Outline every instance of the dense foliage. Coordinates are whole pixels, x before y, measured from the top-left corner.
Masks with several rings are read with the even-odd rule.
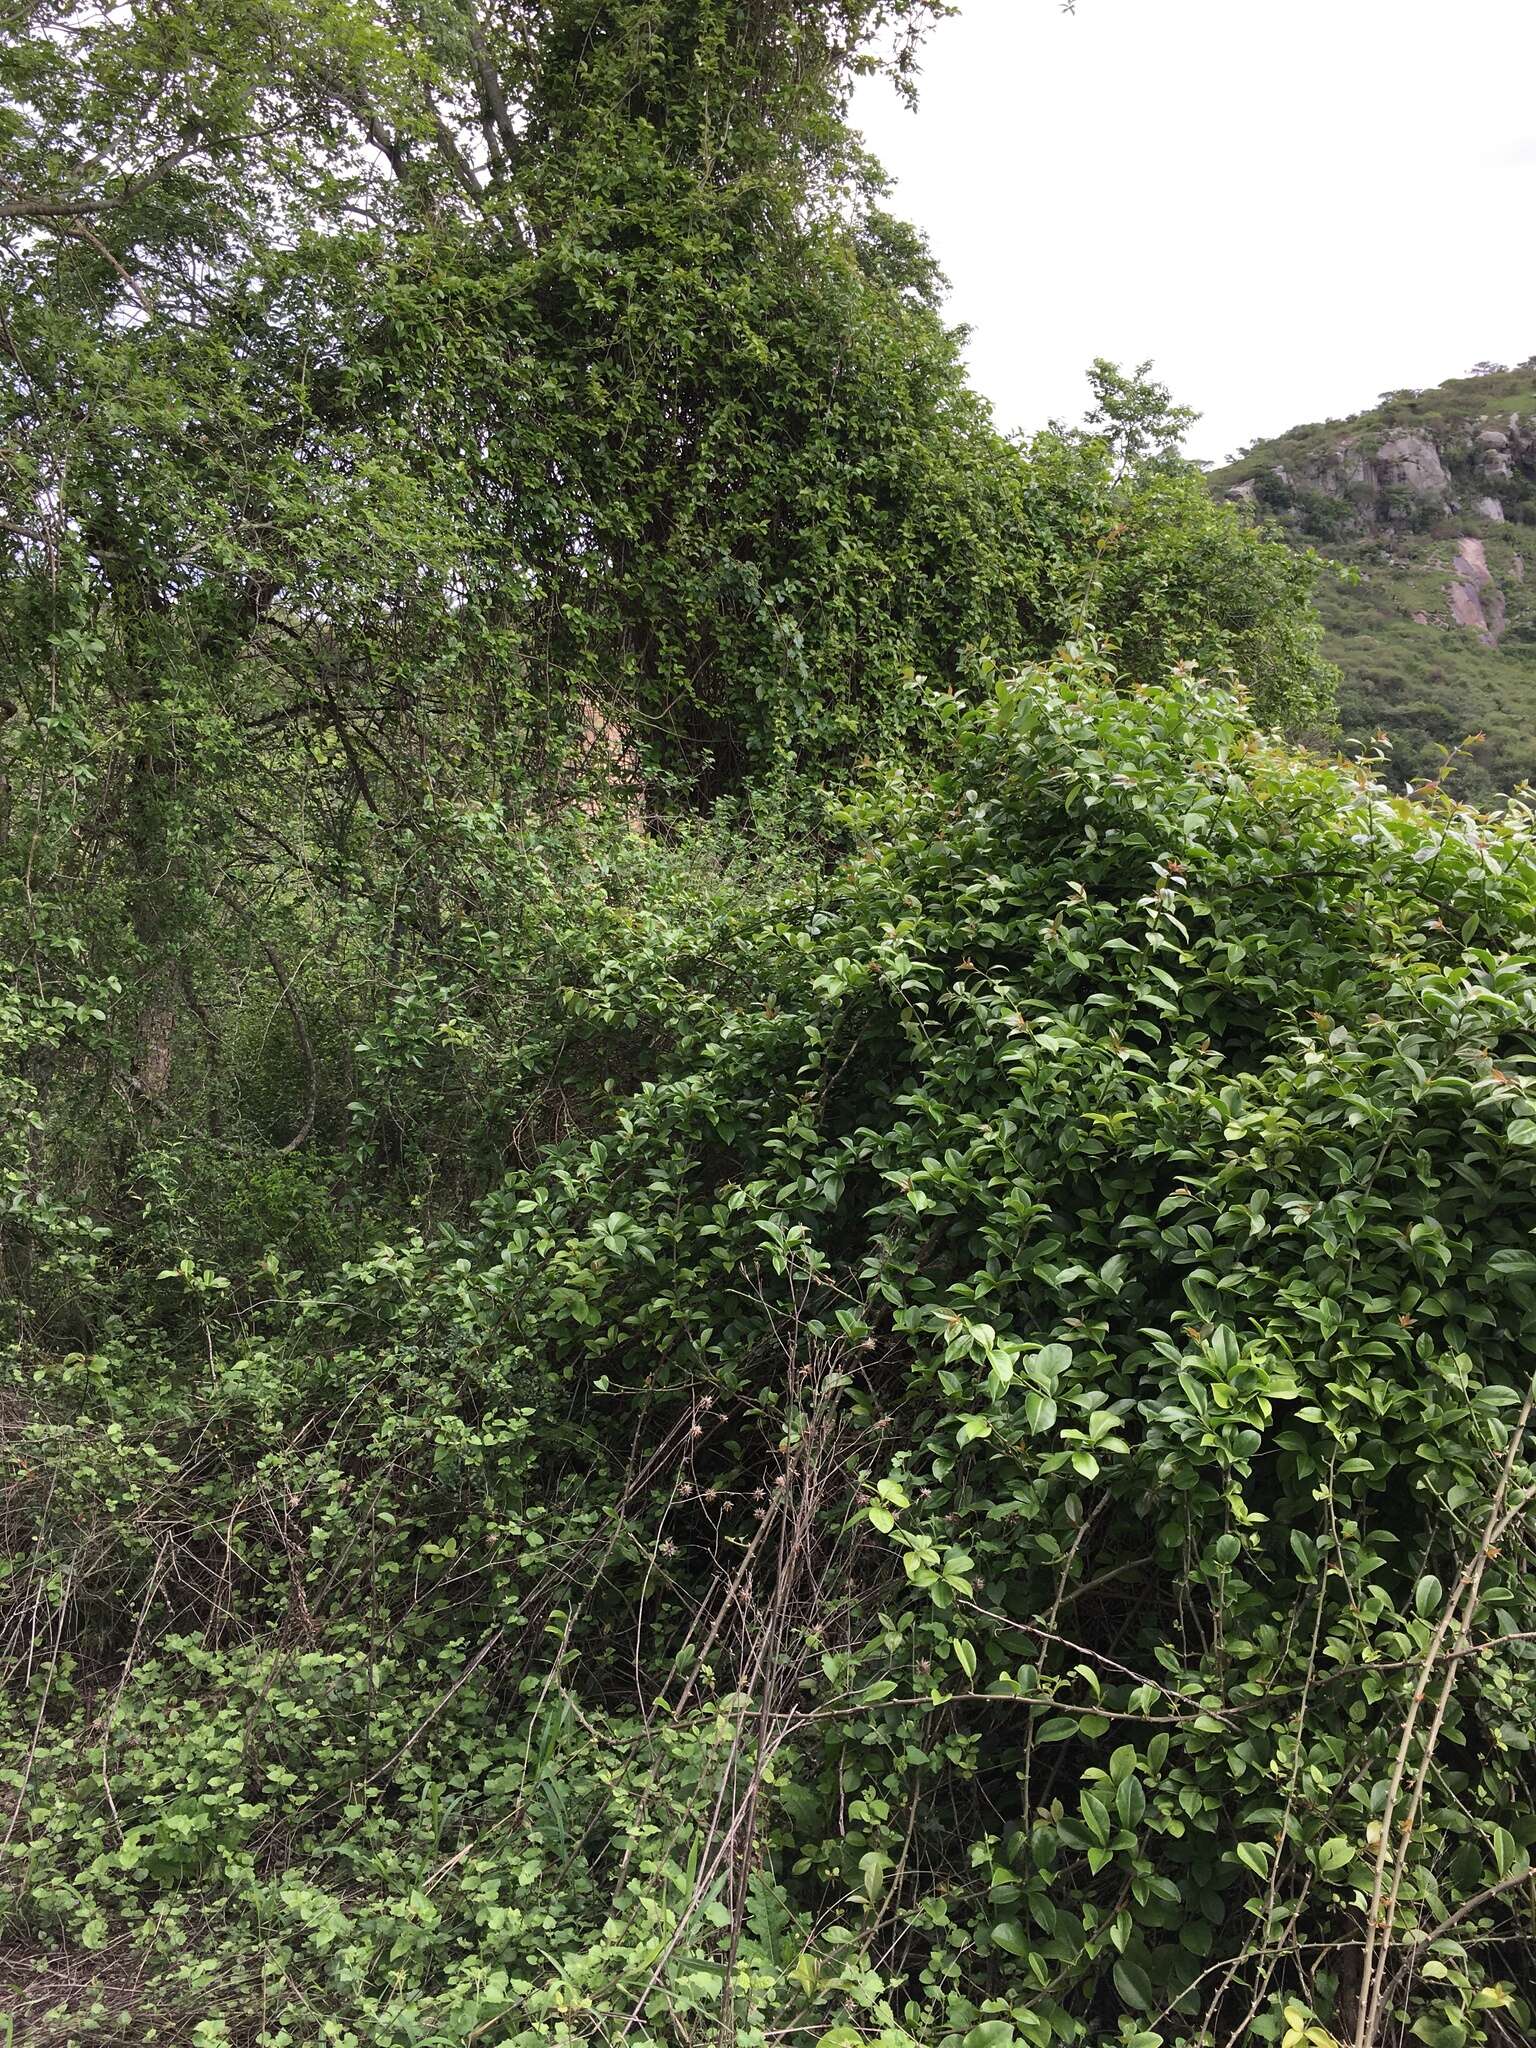
[[[463,812],[527,821],[619,781],[653,822],[724,797],[817,825],[820,780],[922,733],[915,673],[965,677],[984,659],[1044,654],[1091,624],[1149,675],[1185,659],[1241,673],[1265,719],[1306,722],[1329,697],[1304,565],[1206,502],[1137,415],[1168,410],[1155,386],[1114,387],[1099,427],[1021,450],[995,433],[938,311],[938,276],[916,237],[879,211],[880,180],[841,118],[850,80],[876,35],[899,76],[931,8],[918,1],[561,0],[559,5],[161,5],[113,9],[35,0],[0,54],[0,622],[5,930],[20,1001],[69,1017],[86,982],[103,1031],[92,1061],[34,1072],[51,1106],[37,1170],[120,1229],[187,1136],[266,1152],[341,1141],[367,1098],[376,1158],[388,1169],[434,1149],[408,1104],[423,1035],[439,1060],[460,1030],[431,1011],[480,969],[441,950],[461,913]],[[510,1060],[518,1024],[476,1011],[471,1036],[503,1035]],[[431,1171],[483,1186],[483,1157]],[[370,1097],[356,1063],[390,1075]]]
[[[159,1212],[179,1259],[45,1203],[16,1145],[8,1204],[36,1265],[13,1396],[11,1792],[12,1946],[25,2039],[68,2039],[126,2013],[144,2038],[308,2042],[657,2040],[1015,2042],[1519,2040],[1530,1973],[1530,1398],[1536,862],[1525,825],[1400,805],[1355,776],[1272,749],[1224,695],[1190,682],[1125,695],[1087,659],[935,703],[947,765],[854,806],[851,855],[829,876],[736,874],[730,839],[660,848],[598,824],[511,836],[461,821],[464,888],[450,946],[520,1018],[521,1075],[462,1040],[419,1076],[475,1139],[453,1063],[484,1060],[504,1130],[556,1088],[580,1126],[511,1169],[462,1224],[348,1250],[323,1194],[286,1245],[264,1231],[304,1170],[274,1158],[214,1228]],[[61,1049],[100,1030],[86,1007],[25,1025]],[[441,1026],[461,1015],[448,988],[421,996]]]
[[[1299,722],[1315,713],[1329,681],[1306,638],[1306,578],[1191,500],[1163,507],[1156,533],[1193,518],[1231,560],[1178,565],[1083,477],[1058,515],[1055,483],[994,432],[937,310],[939,278],[915,235],[879,211],[880,178],[840,119],[857,49],[874,34],[911,37],[934,10],[925,2],[641,0],[409,10],[291,3],[268,9],[39,7],[4,61],[12,166],[0,407],[20,461],[1,486],[18,596],[5,615],[23,664],[64,625],[109,614],[113,668],[147,697],[236,715],[242,743],[296,727],[347,743],[351,798],[385,804],[404,755],[453,754],[464,723],[542,773],[595,707],[623,728],[639,760],[712,794],[788,760],[818,769],[907,725],[903,671],[955,674],[985,650],[1005,658],[1052,651],[1080,600],[1079,571],[1050,552],[1063,522],[1096,517],[1089,544],[1134,558],[1125,579],[1104,578],[1097,622],[1170,660],[1216,656],[1242,668],[1266,718]],[[1298,636],[1287,661],[1244,660],[1259,630],[1242,567]]]
[[[1167,394],[1100,368],[1097,419],[1021,450],[995,434],[937,310],[938,278],[916,236],[879,212],[879,179],[841,119],[850,80],[876,35],[900,77],[930,9],[918,0],[757,5],[619,0],[489,8],[86,6],[36,0],[1,53],[0,556],[2,923],[18,1003],[60,1031],[99,1010],[88,1059],[29,1052],[21,1089],[47,1101],[30,1153],[40,1183],[119,1231],[208,1200],[184,1153],[268,1165],[362,1146],[361,1206],[454,1202],[487,1183],[507,1142],[482,1057],[533,1070],[520,1012],[492,1014],[463,842],[465,816],[525,823],[619,785],[654,822],[727,793],[761,818],[819,819],[820,779],[923,733],[918,672],[964,677],[987,658],[1045,653],[1092,626],[1148,675],[1183,660],[1241,673],[1264,719],[1307,722],[1328,700],[1305,566],[1206,500],[1169,452]],[[415,1078],[454,1059],[480,1101],[473,1158],[442,1153],[461,1108]]]
[[[1088,420],[1010,443],[966,383],[934,267],[845,123],[849,83],[874,56],[907,80],[927,0],[275,0],[263,7],[27,0],[0,61],[0,1315],[4,1315],[0,2010],[17,2042],[570,2048],[575,2041],[906,2048],[1513,2043],[1531,2030],[1530,1352],[1536,872],[1524,813],[1495,824],[1284,751],[1272,729],[1328,722],[1310,557],[1260,533],[1177,456],[1184,415],[1148,374],[1096,364]]]

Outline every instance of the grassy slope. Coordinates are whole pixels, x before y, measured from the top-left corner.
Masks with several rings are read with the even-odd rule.
[[[1218,492],[1251,478],[1259,484],[1259,502],[1297,545],[1313,545],[1359,580],[1326,580],[1319,595],[1329,655],[1342,668],[1341,727],[1350,740],[1367,740],[1379,729],[1391,739],[1393,779],[1436,776],[1448,750],[1476,732],[1486,736],[1456,767],[1454,788],[1469,800],[1486,802],[1536,777],[1536,491],[1520,476],[1496,484],[1478,481],[1465,446],[1480,424],[1506,425],[1510,414],[1536,414],[1536,371],[1529,366],[1396,397],[1349,420],[1307,424],[1254,447],[1211,479]],[[1507,522],[1486,521],[1462,510],[1419,528],[1381,521],[1378,507],[1326,497],[1298,481],[1347,441],[1370,454],[1395,431],[1425,432],[1435,441],[1464,507],[1490,491],[1501,498]],[[1499,648],[1490,648],[1452,620],[1446,591],[1457,540],[1463,535],[1483,540],[1490,570],[1507,599],[1508,623]],[[1273,483],[1277,466],[1298,480],[1290,490]]]

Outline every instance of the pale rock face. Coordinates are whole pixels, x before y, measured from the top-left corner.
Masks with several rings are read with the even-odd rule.
[[[1319,469],[1314,480],[1317,488],[1335,496],[1344,496],[1351,487],[1373,483],[1372,466],[1368,458],[1354,445],[1346,442],[1336,447],[1329,458]]]
[[[1523,558],[1518,552],[1512,555],[1512,566],[1511,571],[1513,579],[1517,582],[1523,583],[1525,576],[1525,567]]]
[[[1381,443],[1374,464],[1382,487],[1401,486],[1419,496],[1444,498],[1450,492],[1450,480],[1434,444],[1427,436],[1404,432]]]
[[[1507,478],[1513,476],[1516,458],[1529,453],[1530,437],[1523,429],[1520,414],[1511,413],[1506,429],[1490,426],[1482,428],[1474,438],[1480,474],[1489,479]]]
[[[1507,525],[1505,500],[1536,454],[1536,417],[1511,413],[1498,424],[1464,425],[1437,440],[1431,433],[1404,428],[1391,433],[1370,453],[1350,434],[1306,457],[1294,472],[1278,463],[1267,474],[1283,486],[1301,486],[1337,501],[1352,512],[1351,526],[1379,529],[1385,519],[1417,525],[1411,500],[1418,500],[1427,515],[1460,513],[1464,506],[1478,519]],[[1476,479],[1464,496],[1442,457],[1442,446],[1449,448],[1458,466],[1470,463]],[[1227,500],[1255,505],[1260,479],[1250,478],[1227,488]],[[1377,494],[1392,493],[1385,504]]]
[[[1477,633],[1484,645],[1496,647],[1505,625],[1506,607],[1504,596],[1494,581],[1487,564],[1485,546],[1481,540],[1469,536],[1459,540],[1453,567],[1454,579],[1448,591],[1452,613],[1458,624]]]

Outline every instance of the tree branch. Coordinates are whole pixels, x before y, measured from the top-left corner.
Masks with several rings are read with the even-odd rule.
[[[1380,2005],[1389,2010],[1406,1985],[1423,1952],[1474,1913],[1506,1892],[1531,1881],[1534,1872],[1528,1863],[1466,1900],[1429,1932],[1400,1966],[1382,1994]]]
[[[18,198],[0,201],[0,220],[15,219],[42,221],[77,219],[112,209],[123,203],[121,199],[103,196],[80,200],[50,200],[38,195],[24,195]]]
[[[436,106],[429,99],[428,108],[434,127],[438,151],[473,204],[478,208],[484,203],[485,190]]]
[[[509,161],[514,159],[520,148],[520,138],[512,123],[506,97],[477,16],[472,12],[469,25],[469,37],[482,93],[493,117],[505,155]]]

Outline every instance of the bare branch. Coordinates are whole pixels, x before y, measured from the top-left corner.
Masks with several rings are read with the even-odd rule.
[[[433,124],[439,153],[471,201],[478,207],[485,201],[485,190],[448,126],[435,106],[429,102],[429,110]]]
[[[513,125],[504,91],[477,16],[470,14],[469,37],[481,90],[500,137],[503,151],[509,161],[515,157],[520,147],[520,139]]]
[[[75,220],[115,208],[123,203],[122,198],[99,195],[93,198],[70,201],[47,199],[39,195],[24,195],[18,198],[0,201],[0,219],[21,219],[41,222],[55,220]]]

